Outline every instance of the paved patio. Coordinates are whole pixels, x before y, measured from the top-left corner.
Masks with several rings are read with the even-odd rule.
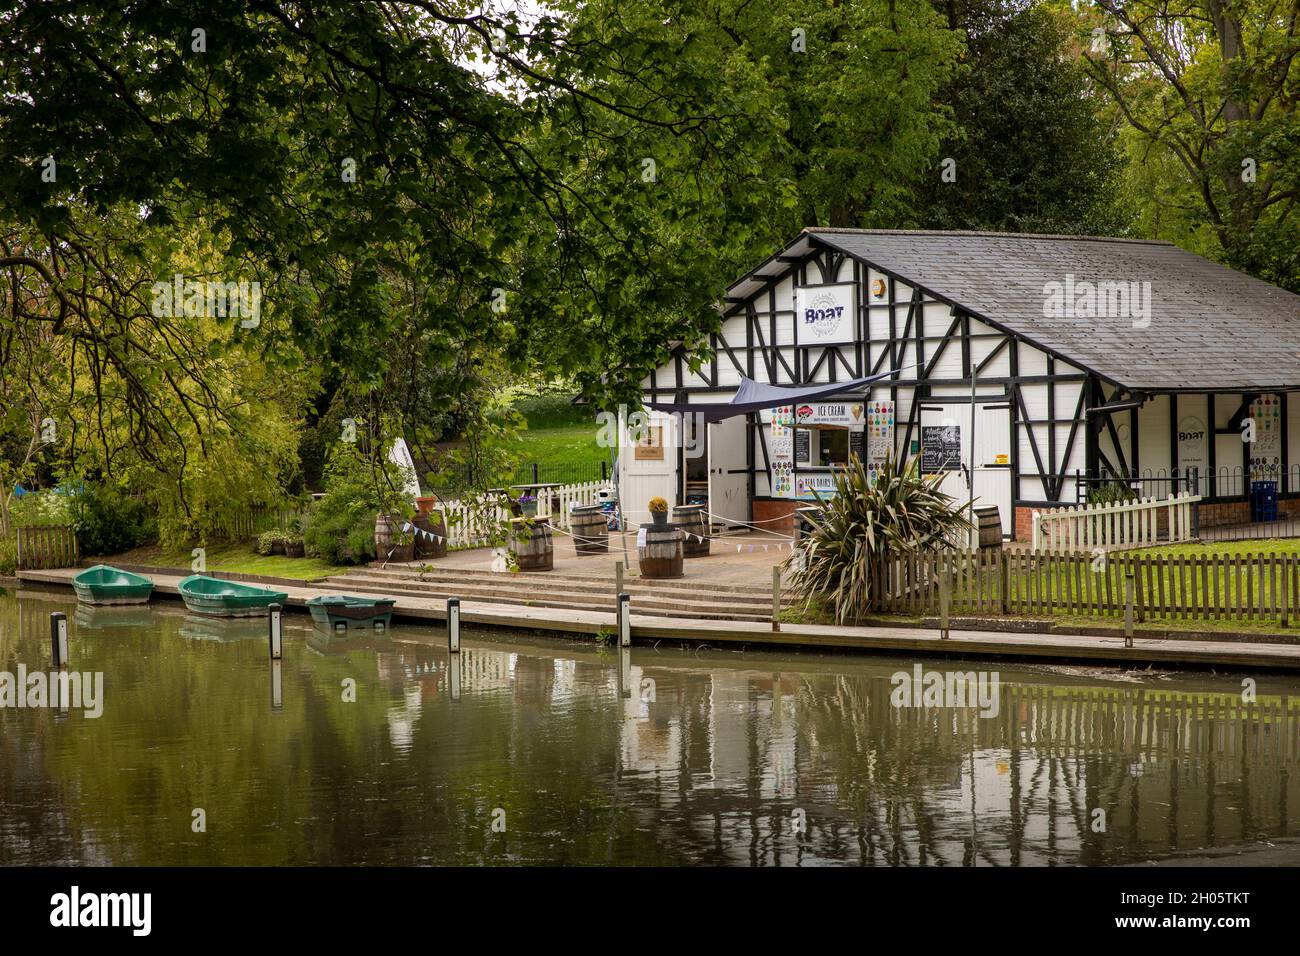
[[[683,581],[699,580],[703,584],[748,585],[771,588],[772,567],[790,557],[792,538],[764,532],[750,532],[716,537],[710,541],[710,555],[685,559]],[[628,578],[637,577],[636,531],[610,533],[608,554],[577,555],[570,535],[556,531],[554,535],[554,573],[614,579],[616,565],[626,559]],[[462,568],[487,571],[492,569],[493,551],[489,547],[448,552],[447,557],[407,563],[389,562],[386,567],[417,569],[423,563],[432,564],[440,571]]]

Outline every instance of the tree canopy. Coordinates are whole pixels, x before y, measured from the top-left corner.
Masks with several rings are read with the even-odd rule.
[[[178,529],[236,489],[267,496],[317,479],[340,421],[393,422],[416,443],[495,434],[493,397],[508,380],[563,377],[598,409],[639,399],[638,381],[679,343],[695,346],[719,320],[715,306],[727,282],[806,225],[961,228],[1164,236],[1294,288],[1294,5],[1030,2],[1026,0],[694,0],[563,0],[535,9],[410,0],[168,0],[127,6],[105,0],[39,0],[0,12],[0,272],[6,284],[0,319],[0,479],[55,481],[83,475],[148,488]]]

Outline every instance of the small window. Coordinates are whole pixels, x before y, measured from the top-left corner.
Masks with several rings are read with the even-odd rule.
[[[823,428],[817,430],[819,451],[817,464],[824,466],[838,465],[842,466],[848,464],[849,454],[849,434],[847,429],[839,428]]]

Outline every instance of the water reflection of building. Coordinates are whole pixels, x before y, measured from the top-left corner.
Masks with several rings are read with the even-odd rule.
[[[464,647],[460,653],[462,691],[467,694],[510,689],[513,680],[518,654],[481,647]]]
[[[1234,695],[1194,695],[1120,688],[1003,683],[995,716],[964,708],[894,708],[888,676],[769,674],[740,668],[688,669],[633,667],[637,679],[654,678],[656,698],[647,704],[623,702],[621,744],[622,768],[632,781],[651,777],[660,784],[657,806],[677,806],[675,817],[691,821],[688,843],[713,844],[717,862],[770,863],[821,859],[896,865],[929,864],[968,865],[1122,861],[1223,842],[1290,833],[1289,806],[1295,806],[1300,708],[1283,698],[1249,706]],[[797,833],[791,819],[796,810],[807,816],[807,834]]]

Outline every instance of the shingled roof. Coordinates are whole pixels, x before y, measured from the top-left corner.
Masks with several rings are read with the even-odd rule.
[[[1137,390],[1222,391],[1300,388],[1300,296],[1205,259],[1167,242],[1120,239],[997,233],[860,230],[808,228],[792,246],[819,242],[873,265],[1121,385]],[[1145,327],[1130,316],[1046,317],[1044,306],[1053,283],[1065,284],[1069,275],[1075,282],[1149,283],[1150,323]]]

